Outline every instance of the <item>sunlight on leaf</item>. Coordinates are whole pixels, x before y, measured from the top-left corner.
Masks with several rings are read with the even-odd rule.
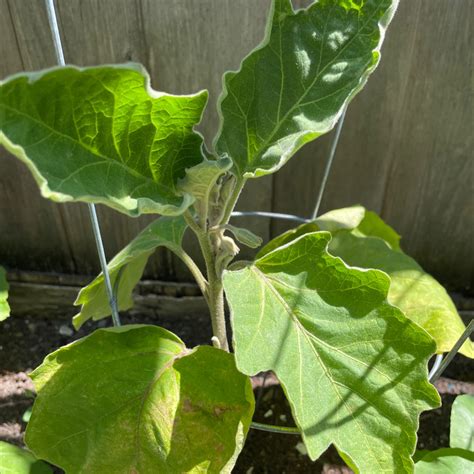
[[[378,216],[360,206],[355,206],[332,211],[319,217],[312,223],[302,225],[275,238],[262,248],[258,254],[260,257],[302,235],[319,230],[330,230],[333,236],[329,248],[330,253],[343,259],[347,264],[363,268],[372,268],[382,270],[390,276],[391,282],[388,299],[390,303],[399,307],[407,316],[425,329],[436,340],[438,353],[448,352],[462,334],[465,328],[454,304],[443,286],[423,270],[417,262],[402,251],[399,244],[400,236]],[[468,357],[474,357],[474,347],[471,341],[466,341],[459,352]]]
[[[307,8],[294,12],[290,0],[274,0],[269,17],[266,34],[262,43],[244,59],[238,72],[227,72],[223,81],[224,86],[219,105],[221,128],[215,140],[216,151],[221,155],[228,155],[234,162],[234,173],[240,177],[256,177],[275,172],[289,160],[300,147],[332,129],[349,101],[360,91],[380,60],[380,50],[385,31],[398,5],[398,0],[366,0],[361,3],[343,0],[330,0],[314,2]]]
[[[117,301],[118,309],[122,311],[130,309],[133,305],[132,292],[139,281],[149,258],[159,246],[164,246],[172,251],[180,247],[187,225],[182,216],[176,217],[161,217],[149,225],[108,263],[111,282]],[[74,305],[81,306],[81,310],[73,319],[74,328],[78,329],[89,319],[98,320],[111,315],[111,310],[108,298],[103,274],[101,273],[88,285],[80,290]]]
[[[202,148],[203,138],[192,128],[200,122],[207,99],[207,91],[187,96],[169,95],[151,90],[149,77],[142,66],[134,64],[85,68],[68,67],[51,69],[38,73],[21,73],[0,82],[0,143],[27,165],[40,187],[43,196],[59,202],[78,201],[101,203],[132,216],[145,213],[180,214],[192,203],[191,195],[179,196],[176,191],[177,179],[184,177],[185,169],[200,163],[203,158]]]
[[[427,362],[437,347],[429,335],[406,317],[400,310],[386,302],[390,281],[386,274],[377,270],[364,270],[347,267],[341,259],[332,256],[326,251],[331,235],[327,232],[316,232],[304,235],[265,255],[241,270],[227,271],[224,276],[224,285],[231,312],[237,368],[251,376],[261,371],[273,370],[282,384],[311,458],[316,459],[332,444],[350,457],[361,472],[390,472],[411,472],[413,468],[411,455],[415,447],[419,413],[439,405],[439,396],[427,378]]]
[[[236,369],[233,355],[208,346],[201,346],[189,351],[177,336],[157,326],[124,326],[120,328],[97,330],[89,336],[64,347],[49,355],[31,375],[38,393],[26,435],[26,443],[34,453],[71,473],[83,472],[89,474],[120,473],[229,473],[242,446],[252,418],[254,402],[250,380]]]
[[[10,314],[10,307],[8,303],[8,292],[9,286],[6,277],[6,273],[4,268],[0,266],[0,321],[5,320]]]

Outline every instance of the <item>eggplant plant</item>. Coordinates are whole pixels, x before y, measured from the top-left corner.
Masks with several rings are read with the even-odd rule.
[[[413,456],[420,412],[439,406],[440,398],[427,377],[427,362],[433,354],[448,351],[465,328],[445,290],[399,247],[399,235],[376,215],[359,206],[332,211],[267,243],[252,261],[234,261],[241,245],[257,248],[263,241],[249,230],[230,224],[232,213],[246,181],[276,172],[305,144],[330,131],[377,66],[386,30],[397,8],[398,0],[320,0],[295,12],[290,0],[273,0],[264,41],[243,60],[238,71],[225,73],[219,102],[220,128],[210,151],[196,129],[207,102],[207,91],[178,96],[152,90],[147,72],[136,63],[82,68],[71,66],[15,75],[0,83],[0,143],[29,167],[44,197],[60,202],[78,201],[103,204],[132,217],[150,213],[161,215],[109,262],[108,268],[120,311],[132,307],[132,294],[149,258],[158,247],[168,248],[188,266],[208,304],[213,333],[212,344],[189,348],[177,336],[155,325],[130,325],[101,329],[50,354],[31,375],[38,393],[26,434],[27,447],[37,456],[71,473],[135,473],[230,472],[244,443],[255,410],[250,375],[272,369],[284,390],[310,458],[316,460],[332,443],[354,471],[365,473],[408,473],[414,470]],[[74,319],[74,327],[112,315],[102,273],[79,293],[76,304],[82,306]],[[185,231],[194,233],[206,263],[203,272],[181,245]],[[225,300],[230,310],[232,345],[226,327]],[[465,356],[474,357],[470,340],[461,348]]]

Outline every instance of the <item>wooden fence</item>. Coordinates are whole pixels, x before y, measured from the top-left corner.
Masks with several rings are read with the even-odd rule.
[[[403,0],[385,41],[382,62],[365,89],[350,106],[321,210],[361,203],[378,212],[403,235],[403,247],[429,271],[453,288],[464,290],[473,288],[474,246],[472,59],[473,0]],[[135,61],[143,63],[150,72],[154,88],[173,93],[187,93],[206,88],[210,90],[210,102],[202,128],[209,142],[217,127],[216,101],[224,71],[237,68],[242,57],[261,40],[270,0],[57,0],[58,14],[67,63],[82,65]],[[11,268],[91,275],[98,271],[98,262],[87,209],[83,204],[58,205],[42,199],[26,167],[0,149],[0,262]],[[301,150],[280,173],[250,183],[239,209],[285,212],[306,216],[310,214],[319,186],[331,136],[325,136]],[[20,71],[41,69],[56,64],[43,0],[0,0],[0,77]],[[131,219],[100,207],[99,212],[107,254],[111,256],[129,241],[151,218]],[[181,281],[189,278],[183,266],[166,252],[160,251],[147,270],[149,277]],[[254,230],[267,239],[285,229],[286,223],[263,220],[247,220]]]

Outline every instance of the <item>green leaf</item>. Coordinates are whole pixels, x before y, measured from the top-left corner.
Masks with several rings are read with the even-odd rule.
[[[116,296],[118,309],[122,311],[130,309],[133,305],[132,293],[134,288],[141,278],[148,259],[159,245],[165,247],[172,251],[179,253],[184,233],[187,226],[182,216],[175,217],[161,217],[148,226],[109,262],[108,267],[112,286]],[[88,319],[98,320],[111,315],[111,311],[103,274],[101,273],[88,285],[80,290],[74,305],[82,305],[81,310],[73,319],[74,328],[79,329]]]
[[[273,370],[282,384],[311,458],[316,460],[331,443],[348,456],[361,472],[413,472],[411,454],[415,449],[419,412],[439,405],[439,395],[427,379],[427,361],[436,349],[431,337],[386,300],[390,282],[388,276],[377,270],[362,270],[348,267],[338,258],[332,256],[326,251],[331,235],[327,232],[316,232],[299,237],[292,242],[269,253],[245,268],[224,273],[224,285],[231,312],[237,368],[249,375],[265,370]]]
[[[228,158],[223,158],[218,160],[205,160],[199,164],[188,170],[186,176],[178,182],[178,189],[182,192],[195,198],[194,206],[203,219],[207,219],[209,202],[211,193],[219,178],[232,167],[232,161]]]
[[[253,394],[249,378],[237,371],[233,355],[206,345],[188,351],[177,336],[157,326],[125,326],[118,328],[98,330],[89,336],[62,348],[49,355],[32,376],[38,394],[26,435],[26,442],[33,452],[65,470],[68,474],[141,473],[225,473],[230,471],[241,448],[250,424],[254,406]]]
[[[263,240],[260,236],[258,236],[246,228],[241,228],[228,224],[224,226],[225,229],[230,231],[233,234],[237,241],[251,248],[258,248],[262,244]]]
[[[234,173],[240,177],[257,177],[277,171],[300,147],[332,129],[349,101],[360,91],[379,62],[381,46],[386,29],[398,5],[398,0],[366,0],[359,5],[345,0],[327,0],[315,2],[307,8],[294,12],[290,0],[274,0],[263,42],[244,59],[238,72],[225,73],[219,107],[221,118],[221,128],[215,140],[215,146],[218,154],[230,156],[234,163]]]
[[[450,446],[453,448],[460,448],[474,451],[474,396],[468,394],[458,396],[453,403],[451,414],[450,439]]]
[[[429,453],[422,457],[422,459],[415,464],[415,474],[472,474],[474,471],[474,452],[457,448],[443,448]]]
[[[455,306],[444,288],[418,265],[415,260],[402,252],[391,249],[388,244],[379,238],[359,236],[356,232],[346,231],[339,231],[334,236],[329,248],[331,254],[341,257],[347,264],[363,268],[376,268],[384,271],[390,276],[391,282],[389,294],[389,302],[399,307],[407,316],[425,329],[436,340],[438,353],[448,352],[453,346],[465,329],[463,322],[458,314]],[[459,351],[469,357],[474,357],[474,349],[471,341],[466,341]]]
[[[10,307],[8,303],[8,292],[9,286],[6,277],[6,272],[4,268],[0,266],[0,321],[5,320],[10,314]]]
[[[388,299],[390,303],[398,307],[411,319],[424,328],[436,340],[438,353],[448,352],[464,331],[465,327],[451,299],[444,288],[435,279],[425,272],[417,262],[402,251],[399,245],[399,235],[373,212],[367,211],[361,216],[361,205],[332,211],[316,219],[314,223],[306,224],[285,233],[272,240],[258,252],[258,257],[290,242],[298,236],[319,230],[331,230],[333,237],[329,249],[330,253],[343,259],[347,264],[367,269],[372,268],[382,270],[390,276],[391,282]],[[468,357],[474,357],[474,346],[471,341],[466,341],[459,352]]]
[[[176,181],[184,176],[186,169],[202,162],[202,137],[192,129],[199,122],[207,100],[207,91],[187,96],[174,96],[151,90],[149,76],[141,65],[128,64],[124,65],[84,68],[69,67],[52,69],[36,73],[22,73],[11,77],[0,83],[0,143],[27,165],[38,183],[43,196],[59,202],[78,201],[101,203],[133,216],[145,213],[180,214],[193,202],[190,195],[180,196],[176,193]]]
[[[36,459],[36,458],[33,454],[26,450],[2,441],[0,441],[0,474],[51,474],[53,473],[52,469],[43,462]]]

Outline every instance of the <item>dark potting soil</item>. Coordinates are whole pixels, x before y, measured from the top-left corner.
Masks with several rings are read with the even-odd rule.
[[[27,373],[39,365],[48,353],[91,332],[96,327],[110,325],[109,319],[96,323],[88,323],[76,333],[65,320],[11,317],[0,325],[0,439],[22,446],[26,423],[21,419],[33,402],[32,385]],[[246,443],[233,472],[240,474],[281,473],[350,473],[334,449],[330,448],[317,462],[310,462],[299,436],[288,434],[283,435],[253,430],[249,432]],[[458,355],[437,385],[443,400],[443,407],[421,415],[418,445],[419,449],[435,449],[449,446],[449,420],[452,403],[458,393],[474,393],[474,372],[468,359]],[[256,377],[253,381],[258,404],[254,419],[259,422],[292,427],[293,422],[289,405],[274,376],[270,373],[265,380],[265,387],[260,389],[265,376]],[[125,314],[122,318],[124,324],[142,323],[157,324],[178,334],[189,347],[210,342],[211,326],[205,320],[187,317],[159,321],[155,318],[139,318]]]

